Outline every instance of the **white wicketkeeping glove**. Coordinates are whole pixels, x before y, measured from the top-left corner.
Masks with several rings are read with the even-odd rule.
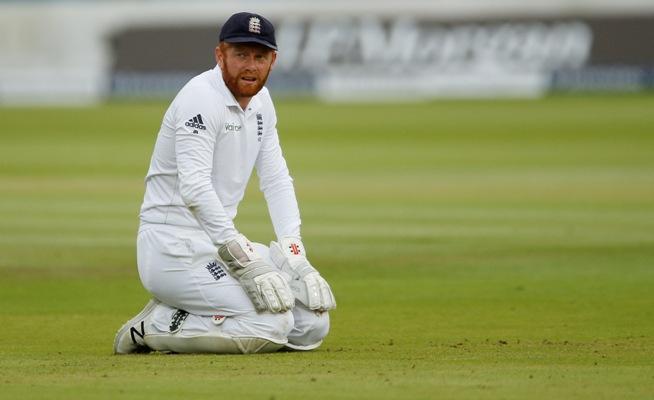
[[[252,301],[257,311],[284,312],[294,307],[294,298],[290,288],[280,272],[274,267],[267,264],[254,250],[253,246],[244,235],[240,234],[235,238],[218,247],[218,257],[227,267],[231,275],[239,281]]]
[[[310,309],[320,311],[327,311],[336,308],[336,301],[329,285],[321,276],[317,270],[311,265],[307,259],[304,247],[301,241],[297,238],[282,238],[279,243],[273,241],[270,245],[270,252],[271,258],[274,264],[290,277],[290,286],[296,299]]]

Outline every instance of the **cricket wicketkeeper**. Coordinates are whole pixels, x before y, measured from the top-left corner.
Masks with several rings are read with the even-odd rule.
[[[114,353],[122,354],[155,350],[184,353],[241,353],[272,352],[284,347],[299,350],[310,350],[318,347],[330,329],[328,311],[337,307],[329,285],[307,259],[300,233],[300,216],[293,185],[278,139],[275,110],[270,95],[264,86],[277,55],[274,27],[265,17],[251,13],[238,13],[231,16],[222,27],[218,46],[215,50],[216,67],[195,77],[182,88],[166,112],[157,138],[148,173],[137,242],[138,271],[143,285],[154,296],[141,312],[120,328],[114,343]],[[250,242],[235,226],[233,221],[254,167],[257,172],[277,238],[269,246]]]

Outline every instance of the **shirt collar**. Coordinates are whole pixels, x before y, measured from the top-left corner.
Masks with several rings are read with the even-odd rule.
[[[241,109],[240,105],[237,101],[234,96],[226,85],[222,77],[222,72],[219,66],[217,64],[213,69],[213,74],[215,83],[217,88],[219,92],[223,97],[225,101],[226,106],[231,107],[237,107]],[[242,110],[246,113],[252,112],[258,110],[261,106],[261,102],[259,98],[259,92],[257,95],[253,96],[245,110]]]

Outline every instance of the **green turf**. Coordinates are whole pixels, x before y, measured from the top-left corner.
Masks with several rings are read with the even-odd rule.
[[[487,399],[617,399],[654,398],[654,95],[553,97],[538,101],[452,102],[392,105],[325,105],[309,102],[279,102],[279,127],[284,150],[294,176],[303,218],[303,235],[312,260],[332,285],[340,305],[332,315],[332,332],[319,351],[248,356],[173,355],[111,356],[115,330],[143,306],[148,296],[139,283],[135,265],[135,238],[144,177],[160,120],[168,104],[118,104],[89,108],[2,108],[0,116],[0,399],[60,398],[113,399],[211,398],[220,399],[419,399],[452,398]],[[256,241],[269,241],[273,236],[261,194],[251,184],[237,219],[237,227]]]

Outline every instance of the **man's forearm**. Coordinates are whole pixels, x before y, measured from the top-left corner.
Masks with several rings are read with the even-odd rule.
[[[277,238],[288,237],[300,237],[300,231],[301,221],[299,209],[292,182],[287,186],[268,193],[264,192],[267,203],[270,216]]]

